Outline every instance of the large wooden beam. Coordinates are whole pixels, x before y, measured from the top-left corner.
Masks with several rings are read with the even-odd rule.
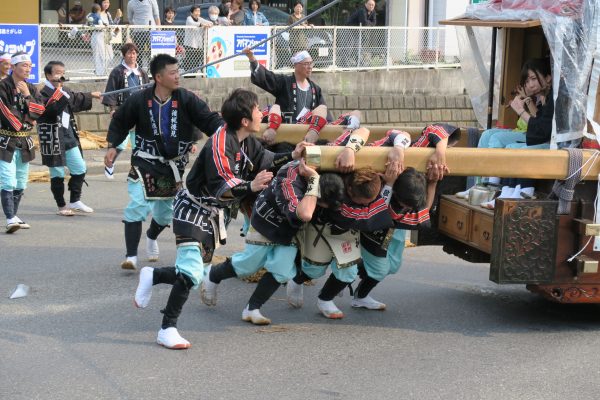
[[[450,171],[450,175],[459,176],[493,176],[511,178],[551,179],[565,179],[568,175],[569,156],[567,150],[523,150],[471,148],[455,148],[447,148],[446,157],[447,165]],[[305,155],[308,164],[316,167],[324,171],[335,171],[335,161],[338,155],[344,148],[333,146],[312,146],[307,148]],[[365,147],[356,154],[355,168],[370,167],[382,173],[385,169],[389,148],[383,147]],[[405,150],[404,165],[413,167],[425,173],[428,160],[435,150],[431,148],[410,148]],[[594,160],[590,161],[582,170],[586,180],[597,180],[600,173],[600,155]],[[593,156],[594,151],[587,149],[584,153],[584,164]]]

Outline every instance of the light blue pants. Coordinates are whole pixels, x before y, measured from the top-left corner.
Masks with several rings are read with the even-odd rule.
[[[78,147],[74,147],[74,148],[67,150],[65,154],[66,160],[66,165],[69,169],[71,175],[81,175],[87,172],[85,161],[82,156],[80,149]],[[60,166],[58,167],[49,167],[50,177],[53,178],[59,177],[60,179],[65,177],[65,166]]]
[[[526,141],[526,133],[507,129],[501,129],[495,128],[493,129],[489,129],[484,131],[481,136],[478,145],[479,148],[508,148],[519,149],[523,148],[534,149],[548,149],[550,145],[546,143],[535,145],[527,146]]]
[[[11,162],[7,162],[0,160],[0,188],[7,191],[20,190],[26,189],[29,175],[29,162],[22,162],[22,155],[20,150],[16,148]]]
[[[244,251],[239,253],[235,253],[232,257],[232,264],[237,276],[240,277],[247,276],[255,273],[262,267],[272,274],[275,279],[280,283],[284,283],[293,278],[296,273],[294,262],[297,252],[297,248],[293,246],[275,245],[258,245],[246,243]]]
[[[128,136],[124,139],[122,143],[121,143],[117,146],[117,150],[122,151],[126,149],[128,143],[131,143],[131,150],[135,149],[135,131],[133,130],[129,132]]]
[[[321,277],[325,275],[328,266],[330,267],[334,276],[339,280],[343,282],[349,283],[353,282],[356,278],[358,273],[358,268],[356,264],[348,267],[342,268],[341,269],[337,267],[337,263],[334,258],[330,264],[325,266],[317,265],[312,264],[302,259],[302,269],[306,275],[312,279],[316,279]]]
[[[129,202],[124,212],[124,222],[139,222],[144,221],[151,212],[154,220],[160,225],[167,225],[171,223],[173,218],[173,199],[157,200],[147,200],[144,195],[144,191],[141,180],[136,182],[128,179],[128,184]]]
[[[203,263],[200,248],[198,245],[193,244],[185,244],[177,246],[177,252],[176,257],[175,268],[177,272],[185,275],[190,278],[194,285],[193,289],[197,289],[197,288],[204,278],[207,271]]]
[[[381,281],[388,275],[396,274],[402,265],[403,255],[405,244],[406,230],[400,229],[396,229],[394,232],[387,249],[387,257],[377,257],[372,254],[363,248],[361,248],[361,254],[364,266],[368,276],[376,280]]]

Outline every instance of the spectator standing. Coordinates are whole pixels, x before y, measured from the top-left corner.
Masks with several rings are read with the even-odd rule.
[[[98,11],[92,17],[97,30],[94,30],[91,37],[91,43],[94,59],[95,71],[96,75],[106,75],[110,63],[114,57],[112,46],[110,42],[114,33],[118,32],[118,28],[113,32],[108,26],[119,23],[122,16],[122,13],[120,9],[117,10],[114,21],[108,10],[110,7],[110,0],[97,0],[92,9]]]
[[[186,20],[186,26],[184,42],[186,56],[184,62],[183,69],[187,71],[199,65],[203,64],[203,39],[204,29],[213,26],[213,23],[200,17],[200,6],[196,5],[192,5],[190,8],[190,14]]]
[[[110,5],[110,0],[95,0],[101,6],[100,15],[103,22],[108,25],[118,25],[120,22],[123,14],[121,9],[117,9],[115,14],[115,18],[113,19],[109,11]]]
[[[230,9],[229,18],[232,26],[238,26],[243,25],[244,21],[243,0],[233,0],[230,5]]]
[[[361,55],[365,50],[373,46],[375,41],[373,35],[378,33],[376,32],[364,32],[360,30],[353,31],[348,44],[349,49],[346,54],[346,66],[356,66],[360,65],[363,58]],[[346,25],[350,26],[369,27],[376,26],[375,0],[367,0],[364,5],[351,14],[347,21]]]
[[[359,7],[354,13],[353,12],[347,21],[347,26],[376,26],[376,22],[375,1],[373,0],[367,0],[363,7]]]
[[[129,0],[127,10],[128,24],[135,25],[156,26],[160,26],[160,18],[158,6],[156,0]],[[141,64],[147,67],[149,65],[150,57],[150,35],[148,29],[137,29],[132,31],[133,39],[140,51],[140,64]]]
[[[243,24],[247,26],[268,26],[269,22],[263,13],[259,11],[261,5],[258,0],[249,0],[249,9],[245,12]]]
[[[217,8],[218,8],[218,12],[217,25],[224,26],[230,26],[231,22],[229,18],[229,11],[230,13],[229,6],[230,2],[220,4]],[[210,14],[210,10],[209,8],[209,12]]]
[[[208,13],[209,21],[214,25],[219,25],[218,18],[219,20],[219,13],[220,15],[219,7],[213,5],[208,8]]]
[[[208,12],[209,20],[214,24],[212,25],[228,26],[230,25],[229,20],[227,17],[228,12],[228,8],[222,4],[217,7],[213,5],[209,7]]]
[[[164,19],[162,25],[174,25],[175,11],[173,7],[169,6],[165,8],[164,13]]]
[[[292,29],[290,32],[290,48],[293,55],[303,50],[307,50],[307,42],[306,35],[303,29]],[[293,10],[294,11],[289,17],[287,22],[289,26],[290,25],[296,22],[304,17],[303,10],[303,6],[302,2],[298,0],[295,4]],[[308,26],[308,22],[306,21],[299,26],[305,27]]]
[[[296,22],[302,18],[304,17],[303,7],[304,9],[303,3],[299,0],[295,3],[293,10],[293,12],[289,17],[287,22],[289,26],[290,25]],[[301,24],[301,26],[308,26],[308,22],[306,21]]]

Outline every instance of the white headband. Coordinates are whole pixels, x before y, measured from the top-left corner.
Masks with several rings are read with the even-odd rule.
[[[310,53],[309,55],[308,51],[304,50],[295,54],[291,59],[292,64],[296,64],[299,63],[308,58],[311,58]]]
[[[12,56],[11,60],[11,64],[14,65],[24,62],[31,62],[31,59],[29,55],[27,54],[18,54],[20,55],[16,55]]]
[[[11,55],[9,53],[5,53],[1,55],[0,56],[0,60],[7,61],[11,61]]]

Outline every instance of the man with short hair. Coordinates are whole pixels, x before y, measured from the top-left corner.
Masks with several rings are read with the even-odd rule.
[[[146,233],[146,251],[150,261],[158,261],[159,251],[157,237],[173,219],[173,198],[181,185],[184,169],[189,160],[189,153],[196,139],[194,126],[210,136],[223,122],[218,113],[210,111],[207,105],[192,92],[179,87],[180,74],[176,58],[161,53],[152,59],[150,71],[156,82],[153,86],[133,94],[116,110],[111,121],[107,137],[108,149],[105,158],[105,165],[111,168],[117,153],[116,146],[124,141],[131,129],[135,127],[135,146],[131,161],[132,166],[128,178],[128,191],[130,200],[124,212],[125,238],[127,252],[126,259],[120,266],[124,269],[137,269],[137,248],[142,234],[142,223],[151,211],[152,221]]]
[[[302,51],[294,55],[291,59],[295,72],[291,75],[284,75],[276,74],[259,64],[251,50],[247,47],[244,51],[250,63],[252,83],[275,96],[275,102],[269,113],[269,129],[263,134],[263,138],[268,142],[272,141],[279,126],[282,122],[291,123],[308,122],[310,127],[305,137],[305,141],[313,143],[318,139],[319,132],[327,123],[327,107],[320,87],[310,79],[314,63],[308,51]]]
[[[375,7],[376,5],[374,0],[367,0],[362,7],[358,7],[350,16],[347,21],[346,25],[353,26],[376,26],[377,22]]]
[[[214,248],[226,242],[226,223],[224,217],[224,209],[236,208],[243,199],[254,192],[259,192],[267,187],[273,175],[268,169],[281,166],[294,159],[299,159],[305,146],[304,142],[299,143],[292,152],[276,154],[264,149],[254,134],[259,131],[262,116],[255,93],[242,89],[236,89],[224,102],[221,111],[226,124],[220,128],[205,145],[187,176],[185,189],[179,191],[175,200],[173,226],[177,244],[177,258],[175,267],[153,269],[148,267],[142,269],[134,303],[141,308],[146,307],[150,299],[153,285],[164,283],[173,285],[167,304],[163,312],[164,316],[157,340],[159,344],[171,349],[187,349],[192,345],[180,336],[176,327],[179,316],[192,288],[198,287],[207,272],[205,265],[211,261]]]
[[[32,66],[31,58],[26,52],[18,52],[11,57],[12,75],[0,81],[0,195],[2,207],[7,220],[6,233],[12,233],[21,228],[26,229],[31,227],[19,218],[17,214],[21,198],[28,182],[29,162],[35,158],[34,144],[31,137],[35,132],[33,128],[45,109],[40,95],[35,86],[28,82]]]
[[[381,47],[383,43],[387,42],[386,38],[382,35],[383,31],[373,30],[365,30],[347,29],[345,33],[349,35],[343,52],[344,56],[341,61],[345,67],[360,66],[365,62],[369,63],[369,61],[372,57],[367,57],[367,52],[372,53],[376,52],[375,47]],[[360,27],[375,27],[377,24],[377,15],[375,9],[376,4],[374,0],[366,0],[363,6],[359,6],[350,16],[347,21],[346,25]],[[372,56],[376,54],[369,54]]]
[[[147,73],[138,65],[137,60],[139,53],[138,47],[133,43],[126,43],[121,47],[121,51],[123,58],[122,62],[113,69],[110,74],[106,85],[105,92],[109,92],[127,88],[131,88],[147,84],[149,80]],[[112,94],[103,96],[102,102],[109,110],[111,118],[115,112],[135,90],[131,90],[117,94]],[[116,158],[126,147],[129,141],[133,150],[135,146],[135,132],[131,131],[128,137],[120,144],[116,147],[117,151]],[[114,179],[114,167],[110,167],[105,166],[105,176],[109,179]]]
[[[41,92],[42,99],[45,105],[45,112],[38,120],[38,132],[43,165],[48,166],[50,171],[51,191],[58,207],[57,215],[66,216],[73,216],[75,211],[86,213],[92,213],[93,209],[81,201],[82,188],[87,170],[79,139],[75,113],[90,110],[92,106],[92,98],[100,99],[100,92],[73,92],[64,86],[65,65],[59,61],[51,61],[43,68],[46,80],[45,85]],[[69,168],[70,177],[68,185],[70,193],[70,200],[68,208],[64,198],[64,189],[65,166]]]

